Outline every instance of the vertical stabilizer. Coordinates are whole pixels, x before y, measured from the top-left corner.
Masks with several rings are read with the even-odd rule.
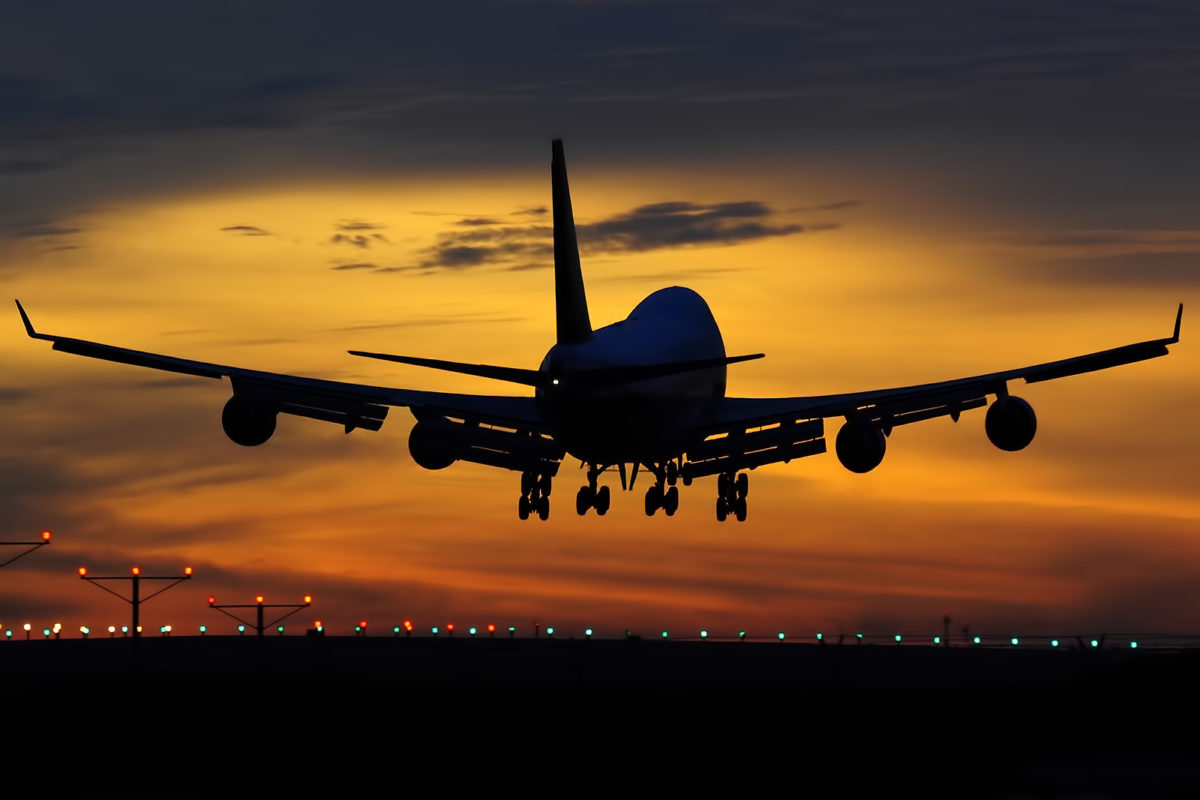
[[[552,190],[555,286],[557,310],[557,340],[559,344],[579,343],[588,340],[592,336],[578,251],[562,142],[561,138],[552,142]]]

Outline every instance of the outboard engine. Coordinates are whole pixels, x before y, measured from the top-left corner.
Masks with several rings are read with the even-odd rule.
[[[840,429],[836,437],[835,448],[838,459],[845,468],[852,472],[862,474],[871,471],[881,463],[886,450],[886,437],[882,430],[863,419],[853,419],[847,421]]]
[[[988,409],[985,421],[985,429],[990,442],[1000,449],[1013,452],[1021,450],[1030,444],[1036,432],[1037,424],[1035,414],[1030,404],[1022,398],[1011,396],[998,398]]]
[[[242,446],[251,447],[261,445],[271,438],[276,428],[277,413],[275,409],[241,398],[235,393],[225,404],[222,414],[222,426],[225,433],[230,440]]]

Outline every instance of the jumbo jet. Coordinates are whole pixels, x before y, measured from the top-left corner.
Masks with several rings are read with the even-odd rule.
[[[231,382],[232,394],[222,412],[222,427],[230,440],[247,448],[264,444],[274,434],[280,413],[344,425],[344,430],[379,430],[391,406],[408,407],[416,419],[407,443],[414,461],[432,471],[462,460],[521,473],[518,517],[548,519],[552,484],[567,453],[586,466],[586,483],[576,492],[576,513],[606,515],[610,505],[610,487],[598,485],[602,474],[617,471],[622,489],[633,490],[640,467],[654,478],[645,495],[645,514],[675,514],[679,503],[679,485],[716,475],[716,519],[747,519],[748,470],[826,452],[825,419],[841,419],[833,447],[842,466],[855,473],[868,473],[882,462],[890,434],[896,427],[947,415],[957,422],[962,412],[986,406],[985,435],[999,450],[1020,451],[1032,442],[1038,424],[1031,404],[1009,392],[1010,381],[1032,383],[1100,370],[1165,355],[1179,339],[1183,306],[1179,305],[1172,336],[1037,365],[935,383],[844,394],[769,398],[726,397],[726,367],[764,354],[727,356],[720,331],[707,303],[693,290],[670,286],[648,295],[624,320],[593,330],[585,298],[562,141],[553,141],[551,166],[557,338],[537,370],[357,351],[351,354],[503,381],[532,388],[533,395],[505,396],[446,393],[335,382],[207,363],[37,332],[18,300],[17,305],[29,337],[50,341],[54,350],[121,363]]]

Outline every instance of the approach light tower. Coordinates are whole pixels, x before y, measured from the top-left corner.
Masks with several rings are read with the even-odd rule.
[[[31,541],[8,541],[0,542],[0,545],[7,546],[22,546],[28,548],[5,561],[0,563],[0,567],[6,566],[42,547],[50,544],[51,540],[51,530],[42,530],[40,539]]]
[[[302,603],[267,604],[263,595],[257,595],[253,604],[217,604],[213,595],[208,598],[209,606],[245,625],[249,625],[255,628],[258,637],[263,637],[265,628],[276,625],[301,610],[311,605],[312,601],[311,595],[304,595]],[[243,608],[256,608],[256,622],[252,624],[226,609],[240,609]],[[269,608],[282,609],[291,609],[269,623],[264,622],[264,610]]]
[[[182,575],[160,576],[152,576],[142,575],[139,566],[132,566],[130,576],[89,576],[87,568],[82,566],[77,570],[80,578],[89,582],[129,603],[132,607],[131,634],[136,639],[141,637],[140,620],[140,605],[184,581],[191,579],[193,571],[191,566],[185,567]],[[144,598],[140,597],[140,585],[142,581],[169,581],[167,585]],[[130,581],[132,597],[126,597],[102,584],[110,581]]]

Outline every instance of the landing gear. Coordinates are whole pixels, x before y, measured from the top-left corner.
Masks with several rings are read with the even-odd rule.
[[[718,497],[716,503],[716,517],[719,522],[724,522],[730,514],[734,515],[739,522],[745,521],[747,514],[748,475],[744,472],[739,474],[723,473],[718,476]]]
[[[543,521],[548,519],[550,510],[549,499],[551,492],[551,475],[544,473],[523,472],[521,478],[521,495],[518,502],[518,517],[522,520],[527,520],[531,514],[536,514]]]
[[[606,486],[597,488],[597,480],[601,471],[593,466],[588,469],[588,484],[579,489],[576,499],[576,505],[577,515],[585,516],[589,508],[594,508],[598,516],[604,516],[608,511],[610,504],[610,489]]]
[[[655,484],[648,489],[645,498],[645,511],[648,516],[653,516],[660,508],[665,511],[667,516],[673,516],[678,509],[679,501],[679,490],[675,483],[678,477],[677,467],[674,462],[668,462],[666,466],[656,471],[657,479]]]

